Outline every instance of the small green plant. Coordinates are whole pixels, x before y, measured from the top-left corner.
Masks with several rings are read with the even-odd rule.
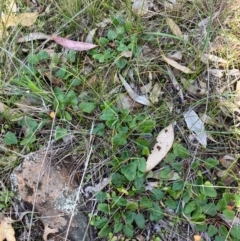
[[[131,31],[131,26],[128,22],[120,21],[115,19],[115,24],[114,28],[108,30],[106,37],[100,37],[98,41],[101,48],[90,50],[89,54],[100,63],[107,63],[114,62],[119,69],[121,69],[125,67],[127,63],[127,58],[133,57],[137,57],[140,52],[140,48],[137,44],[138,38],[137,34],[130,35]]]
[[[9,191],[6,189],[1,191],[0,192],[0,210],[2,211],[8,208],[9,204],[10,204],[11,200],[14,196],[14,193]]]

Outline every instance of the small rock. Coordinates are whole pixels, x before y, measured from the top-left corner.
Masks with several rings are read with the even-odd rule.
[[[91,240],[88,228],[88,218],[83,212],[83,206],[79,202],[74,210],[75,202],[77,199],[77,191],[71,183],[69,174],[66,168],[57,166],[52,166],[48,158],[45,158],[44,152],[38,152],[36,153],[32,153],[28,155],[20,166],[14,169],[11,175],[11,182],[13,189],[17,193],[17,197],[22,201],[29,203],[34,207],[35,207],[34,212],[38,212],[38,216],[41,217],[44,227],[49,227],[52,229],[58,229],[59,233],[55,234],[58,236],[56,240],[64,240],[69,225],[69,221],[72,214],[74,212],[74,216],[70,225],[68,240],[73,241],[77,241],[82,240],[89,241]],[[84,235],[86,239],[83,239]]]

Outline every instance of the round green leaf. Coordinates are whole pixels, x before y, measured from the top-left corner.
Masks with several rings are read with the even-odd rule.
[[[18,143],[18,141],[15,134],[12,132],[7,132],[3,140],[3,143],[6,145],[13,145]]]

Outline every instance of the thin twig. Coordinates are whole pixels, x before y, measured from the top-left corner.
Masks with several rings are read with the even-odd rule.
[[[87,155],[83,173],[80,184],[77,190],[76,197],[72,212],[69,222],[66,234],[64,241],[67,241],[68,233],[69,235],[70,228],[74,215],[75,210],[78,204],[79,198],[80,198],[80,194],[82,189],[83,182],[87,171],[88,166],[92,152],[93,147],[92,146],[93,137],[95,137],[92,134],[94,126],[94,122],[92,122],[91,130],[90,131],[89,146],[88,153]],[[83,241],[84,241],[86,235],[84,235],[84,237]]]

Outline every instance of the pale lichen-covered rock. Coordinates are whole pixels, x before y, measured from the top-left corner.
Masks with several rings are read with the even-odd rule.
[[[53,166],[50,161],[43,152],[38,152],[27,155],[21,165],[15,169],[11,175],[11,183],[19,199],[32,205],[34,209],[34,212],[38,212],[38,215],[41,219],[45,227],[48,226],[53,229],[59,228],[59,232],[56,234],[57,238],[56,240],[64,240],[69,225],[69,230],[68,240],[75,241],[83,240],[87,241],[91,240],[88,231],[88,219],[84,213],[80,203],[75,206],[77,192],[76,187],[70,181],[69,173],[65,167],[61,166]],[[73,212],[74,216],[71,223],[69,224],[69,220]]]

